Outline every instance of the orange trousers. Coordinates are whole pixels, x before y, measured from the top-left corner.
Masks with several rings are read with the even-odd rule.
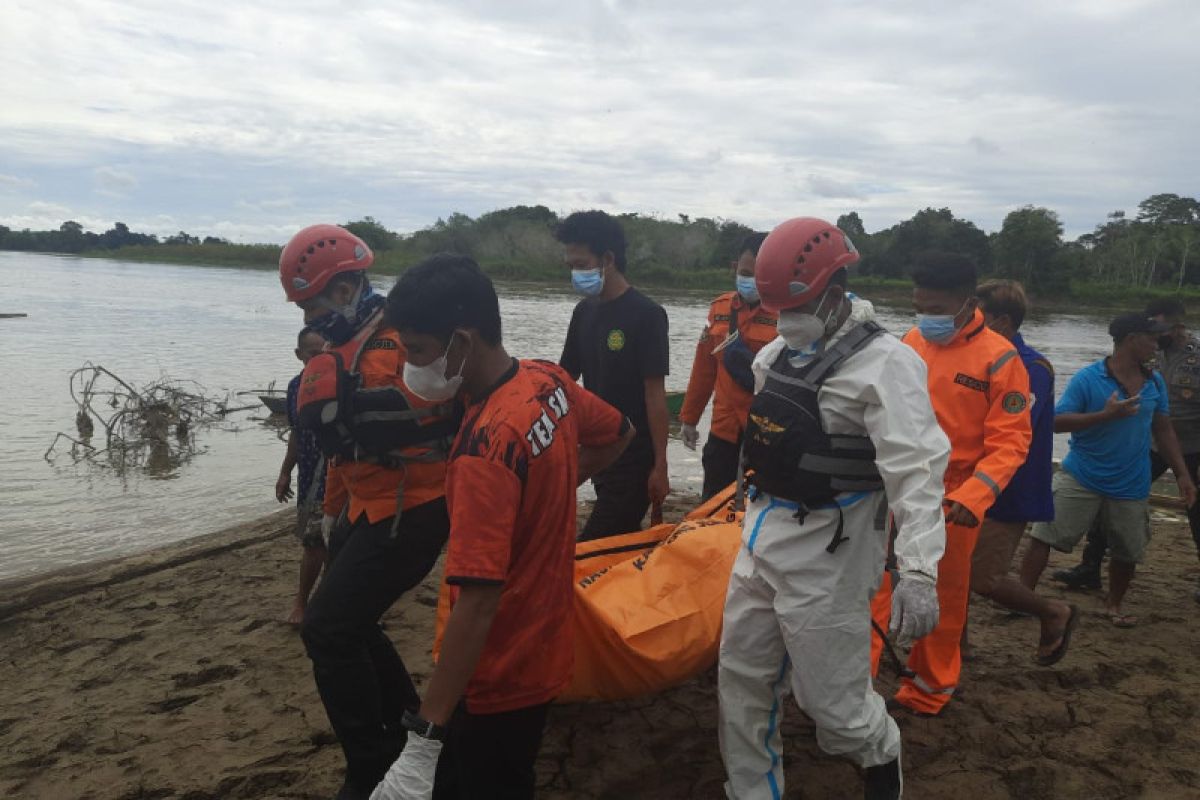
[[[910,652],[907,665],[916,675],[916,679],[904,678],[896,696],[898,701],[913,710],[931,714],[938,714],[950,700],[957,686],[961,670],[960,638],[966,622],[970,589],[971,560],[980,529],[947,524],[945,552],[938,566],[937,592],[940,608],[939,623],[931,633],[916,642]],[[872,615],[882,630],[888,631],[892,600],[892,582],[886,573],[879,589],[872,601]],[[872,675],[877,674],[883,646],[882,640],[876,633],[872,638]]]

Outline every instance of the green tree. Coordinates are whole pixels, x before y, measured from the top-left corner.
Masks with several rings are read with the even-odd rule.
[[[997,268],[1001,274],[1023,281],[1032,288],[1044,290],[1052,286],[1061,285],[1070,277],[1054,275],[1052,270],[1056,265],[1056,259],[1062,246],[1062,225],[1056,212],[1040,207],[1026,206],[1008,213],[995,240],[995,255]]]
[[[878,238],[879,242],[863,242],[870,247],[864,260],[864,273],[900,277],[908,271],[921,253],[933,250],[953,252],[971,257],[984,272],[990,269],[991,254],[988,236],[970,221],[956,218],[949,208],[936,209],[927,208],[917,212],[912,218],[867,238]]]
[[[176,234],[168,237],[164,240],[164,244],[171,245],[182,245],[186,246],[199,245],[201,242],[200,238],[189,234],[184,231],[180,231]]]
[[[74,253],[82,252],[87,244],[85,232],[81,224],[72,220],[61,223],[58,234],[57,249],[63,252]]]
[[[363,240],[372,250],[381,251],[392,249],[396,245],[398,238],[396,234],[370,216],[366,216],[360,220],[345,223],[343,227]]]

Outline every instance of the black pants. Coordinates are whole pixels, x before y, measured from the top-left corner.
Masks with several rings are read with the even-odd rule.
[[[653,446],[648,437],[636,437],[616,462],[593,477],[592,481],[597,497],[593,510],[579,539],[585,541],[640,530],[643,519],[650,504],[647,483],[654,464]]]
[[[306,608],[301,634],[313,667],[315,681],[329,719],[343,749],[347,765],[345,782],[369,794],[401,751],[406,737],[400,723],[405,709],[417,711],[420,699],[405,665],[377,622],[383,614],[403,593],[419,583],[433,567],[445,543],[449,526],[445,500],[439,499],[404,511],[397,537],[391,537],[392,517],[371,525],[365,516],[330,537],[330,564],[318,589]]]
[[[549,703],[496,714],[471,714],[460,704],[451,722],[449,734],[440,756],[435,781],[434,800],[477,800],[484,797],[493,800],[529,800],[535,796],[535,761],[541,745]]]
[[[1087,534],[1087,542],[1083,551],[1082,565],[1099,574],[1107,548],[1107,538],[1102,527],[1098,524],[1094,524]],[[1186,510],[1191,531],[1196,547],[1198,556],[1200,556],[1200,502]],[[1167,471],[1168,465],[1157,452],[1151,452],[1151,470],[1152,480],[1156,480]],[[1190,475],[1195,479],[1200,462],[1200,452],[1184,453],[1184,460]]]
[[[710,433],[702,452],[702,463],[704,474],[702,501],[707,500],[734,482],[737,476],[741,443],[741,436],[734,442],[719,438]]]

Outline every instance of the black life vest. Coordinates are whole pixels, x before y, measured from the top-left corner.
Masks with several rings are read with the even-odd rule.
[[[324,457],[346,461],[364,461],[397,468],[407,461],[444,461],[461,420],[454,403],[430,404],[417,398],[401,386],[364,387],[362,376],[357,370],[363,351],[371,347],[399,348],[394,338],[378,335],[383,312],[379,312],[350,342],[321,352],[310,360],[303,371],[297,403],[300,425],[312,431]]]
[[[885,331],[876,322],[865,322],[855,327],[834,345],[800,367],[791,366],[786,348],[771,366],[762,389],[753,398],[744,439],[744,468],[748,470],[747,481],[755,490],[799,504],[801,510],[797,515],[801,522],[809,509],[833,502],[840,493],[882,490],[883,482],[875,463],[875,447],[868,436],[828,434],[821,421],[818,397],[820,386],[847,359]],[[829,549],[831,553],[841,540],[841,522]]]

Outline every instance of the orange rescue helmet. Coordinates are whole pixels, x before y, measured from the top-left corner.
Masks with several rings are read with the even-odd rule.
[[[837,227],[821,219],[809,217],[798,217],[779,224],[765,239],[756,258],[755,278],[763,309],[775,312],[802,306],[821,294],[834,274],[859,260],[859,254],[847,235]]]
[[[288,300],[292,302],[301,302],[321,294],[333,276],[341,273],[366,270],[373,262],[373,253],[364,241],[343,227],[327,224],[318,224],[307,227],[295,234],[281,252],[279,263],[280,279]]]

